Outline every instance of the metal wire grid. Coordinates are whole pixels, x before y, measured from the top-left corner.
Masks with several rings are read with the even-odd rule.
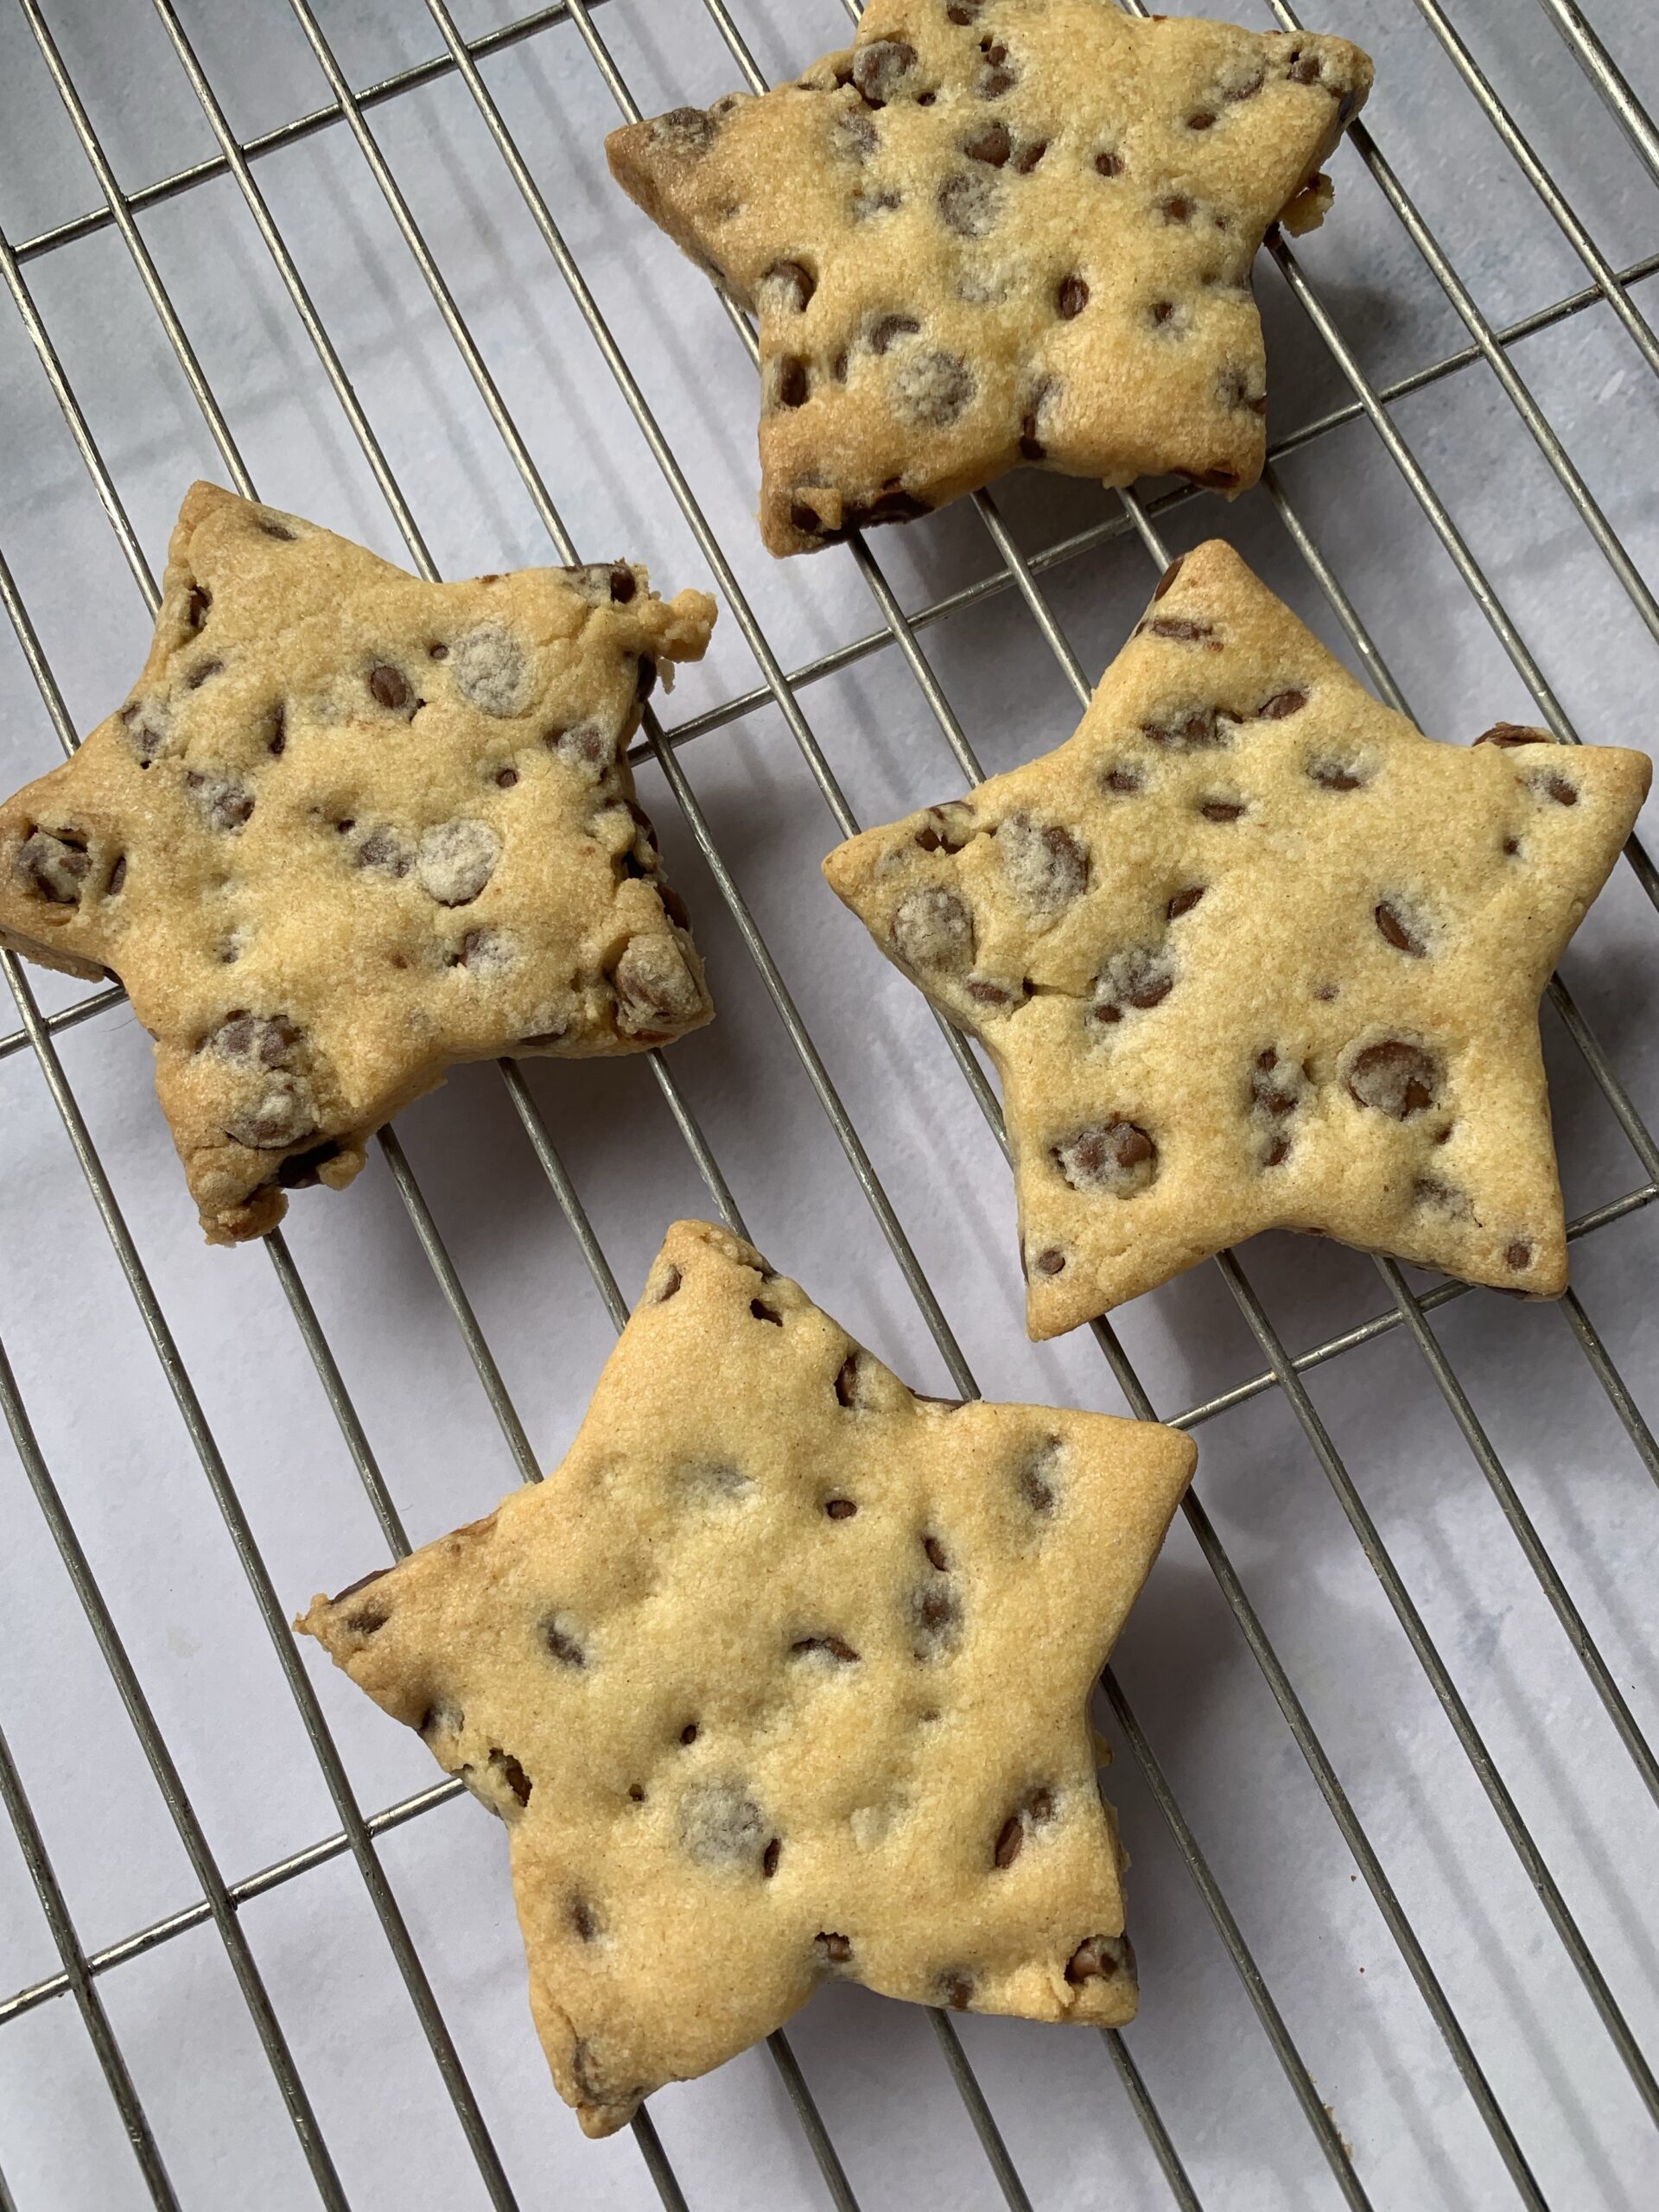
[[[561,560],[579,557],[541,475],[379,149],[366,115],[378,105],[449,73],[459,73],[713,573],[762,680],[753,688],[668,731],[648,712],[638,755],[657,760],[950,1372],[964,1396],[976,1382],[766,944],[716,847],[678,753],[697,735],[775,702],[842,835],[858,828],[797,695],[816,680],[895,645],[958,767],[970,784],[982,769],[918,638],[931,625],[995,593],[1017,591],[1081,702],[1090,689],[1038,579],[1056,565],[1133,534],[1160,570],[1169,557],[1156,524],[1198,494],[1187,488],[1149,502],[1119,493],[1121,513],[1029,556],[1020,550],[990,493],[973,502],[998,558],[994,573],[911,615],[902,610],[874,556],[857,540],[851,550],[881,618],[878,627],[791,671],[779,664],[502,117],[479,65],[518,41],[558,27],[580,38],[624,116],[639,113],[594,18],[602,0],[563,0],[467,42],[442,0],[426,0],[445,50],[436,58],[354,92],[334,59],[309,0],[289,1],[334,95],[329,105],[239,144],[170,0],[152,0],[221,151],[217,157],[124,194],[36,0],[16,0],[96,175],[105,205],[16,245],[0,238],[0,269],[127,563],[152,613],[160,596],[121,498],[29,290],[25,265],[112,224],[118,231],[232,480],[253,497],[253,480],[144,242],[136,216],[145,208],[228,171],[238,188],[398,529],[424,576],[436,574],[412,512],[253,175],[252,160],[343,121],[383,196]],[[321,2197],[334,2208],[346,2202],[328,2147],[239,1924],[238,1907],[348,1851],[356,1861],[486,2190],[498,2209],[516,2202],[397,1900],[379,1867],[378,1838],[448,1800],[462,1785],[448,1780],[365,1816],[353,1796],[252,1533],[63,1069],[54,1034],[121,1003],[119,988],[94,992],[48,1020],[17,962],[0,954],[22,1024],[0,1049],[35,1054],[219,1510],[225,1518],[340,1821],[336,1832],[236,1882],[216,1862],[30,1427],[3,1344],[0,1401],[31,1487],[200,1885],[200,1901],[89,1956],[80,1946],[21,1777],[0,1735],[0,1790],[60,1958],[60,1971],[0,2001],[1,2022],[67,1993],[73,1998],[153,2201],[177,2202],[159,2148],[101,2001],[99,1981],[113,1967],[211,1920],[227,1954]],[[1325,435],[1362,413],[1375,429],[1555,736],[1577,741],[1573,727],[1389,410],[1389,403],[1483,359],[1534,438],[1637,614],[1659,640],[1659,606],[1518,373],[1507,351],[1520,338],[1605,302],[1656,375],[1659,341],[1630,288],[1659,268],[1659,253],[1620,270],[1610,267],[1436,0],[1414,1],[1501,140],[1584,264],[1591,283],[1503,330],[1493,330],[1363,125],[1350,138],[1468,331],[1471,343],[1384,389],[1370,383],[1291,247],[1269,242],[1286,283],[1354,394],[1292,434],[1276,455]],[[1395,1327],[1406,1329],[1450,1410],[1647,1790],[1659,1802],[1659,1767],[1435,1335],[1429,1316],[1467,1287],[1455,1282],[1414,1294],[1394,1262],[1378,1259],[1384,1307],[1366,1321],[1293,1357],[1235,1255],[1217,1262],[1266,1362],[1261,1373],[1176,1414],[1190,1428],[1276,1387],[1290,1405],[1496,1815],[1649,2114],[1659,2120],[1659,2085],[1512,1799],[1300,1377],[1308,1370]],[[1417,1935],[1198,1496],[1184,1513],[1256,1663],[1524,2204],[1545,2200]],[[1370,2202],[1300,2053],[1159,1764],[1109,1670],[1106,1695],[1323,2155],[1337,2192],[1350,2207]],[[382,1150],[432,1270],[523,1478],[537,1478],[530,1445],[464,1288],[395,1134],[382,1133]],[[269,1254],[341,1434],[394,1555],[407,1535],[302,1281],[280,1231],[267,1239]],[[1659,1198],[1659,1149],[1559,977],[1550,999],[1629,1142],[1643,1179],[1621,1197],[1573,1221],[1573,1237],[1588,1236]],[[626,1307],[577,1193],[517,1065],[501,1063],[512,1103],[613,1324]],[[1539,0],[1658,181],[1659,132],[1572,0]],[[1271,467],[1263,477],[1268,497],[1376,691],[1405,710],[1402,691]],[[1648,1471],[1659,1482],[1659,1448],[1587,1312],[1571,1291],[1560,1312]],[[931,2015],[947,2067],[1009,2206],[1030,2202],[950,2018]],[[1116,2032],[1103,2037],[1173,2198],[1182,2209],[1198,2203],[1179,2152],[1126,2046]],[[771,2050],[831,2202],[857,2203],[809,2088],[781,2031]],[[720,1216],[741,1234],[736,1201],[668,1065],[653,1052],[651,1070]],[[1,551],[0,594],[65,753],[77,742],[54,674]],[[641,2157],[665,2207],[686,2200],[646,2113],[634,2122]],[[1099,1347],[1135,1412],[1154,1409],[1109,1323],[1094,1325]],[[961,1037],[941,1023],[951,1053],[999,1139],[1000,1113],[981,1066]],[[744,79],[757,90],[760,75],[726,0],[702,1]],[[1633,840],[1626,861],[1656,906],[1656,873]],[[753,334],[728,301],[734,329],[754,353]]]

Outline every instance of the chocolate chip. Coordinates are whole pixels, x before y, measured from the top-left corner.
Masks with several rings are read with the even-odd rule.
[[[209,678],[222,671],[223,663],[216,658],[209,658],[198,663],[187,672],[185,680],[188,688],[193,690],[199,688]]]
[[[1167,919],[1174,920],[1191,912],[1204,897],[1206,887],[1199,885],[1186,887],[1173,896],[1167,903],[1166,912]]]
[[[369,691],[377,702],[390,709],[399,710],[407,706],[412,695],[406,679],[398,669],[386,662],[372,666],[366,679]]]
[[[378,825],[364,833],[355,847],[358,866],[382,870],[401,880],[410,873],[415,863],[415,850],[398,831],[385,825]],[[343,835],[355,826],[351,822],[336,825]]]
[[[1124,1119],[1086,1126],[1073,1136],[1050,1148],[1050,1156],[1063,1179],[1074,1190],[1129,1197],[1150,1185],[1158,1173],[1157,1145],[1145,1129]]]
[[[836,150],[852,162],[862,163],[874,155],[880,143],[877,127],[870,116],[859,113],[838,117],[835,124],[833,142]],[[858,213],[858,202],[855,200],[855,213]],[[896,200],[884,204],[897,205]]]
[[[750,1301],[750,1311],[752,1315],[758,1319],[778,1325],[783,1325],[781,1314],[757,1297]]]
[[[1548,733],[1535,728],[1499,721],[1473,740],[1474,746],[1491,745],[1498,747],[1508,748],[1551,741]]]
[[[535,679],[528,658],[514,635],[500,622],[482,623],[454,641],[451,673],[456,691],[467,704],[491,718],[508,719],[524,713],[531,703]],[[573,573],[593,578],[592,596],[611,603],[616,570],[602,569]]]
[[[1214,113],[1206,110],[1201,110],[1190,114],[1186,118],[1186,128],[1195,131],[1204,131],[1212,128],[1217,119]]]
[[[800,356],[785,355],[779,358],[774,367],[774,390],[777,404],[787,409],[796,409],[804,404],[809,394],[808,365]]]
[[[595,1940],[600,1931],[598,1919],[592,1907],[586,1900],[579,1898],[572,1901],[569,1910],[571,1927],[580,1941],[587,1944]]]
[[[189,770],[185,776],[186,790],[213,828],[229,833],[243,829],[255,810],[255,796],[250,786],[238,779],[221,772]]]
[[[903,314],[889,314],[878,318],[870,327],[868,335],[868,342],[872,351],[878,355],[885,355],[898,339],[919,333],[921,326],[917,318]]]
[[[128,874],[128,863],[125,855],[118,856],[111,868],[106,887],[106,895],[112,896],[118,895],[124,887]]]
[[[1317,54],[1306,54],[1296,48],[1288,58],[1287,77],[1291,82],[1305,86],[1311,86],[1320,82],[1322,74],[1321,61]]]
[[[901,958],[912,968],[952,972],[966,969],[971,963],[976,942],[972,918],[964,902],[952,892],[936,887],[925,887],[910,893],[897,908],[893,925],[893,942]]]
[[[415,869],[423,887],[438,905],[452,908],[473,903],[486,887],[500,857],[503,843],[497,831],[483,822],[463,818],[435,825],[423,833],[415,857]]]
[[[489,1764],[509,1788],[521,1807],[528,1805],[533,1785],[519,1761],[511,1754],[493,1747],[488,1753]]]
[[[709,113],[689,105],[669,111],[653,121],[651,127],[653,138],[676,154],[690,156],[702,154],[713,142],[718,126]]]
[[[1543,779],[1539,787],[1548,798],[1564,806],[1571,806],[1577,804],[1579,795],[1577,788],[1564,778],[1557,774],[1552,774]]]
[[[1066,1966],[1065,1975],[1067,1981],[1077,1986],[1093,1980],[1112,1980],[1125,1971],[1132,1976],[1135,1971],[1135,1955],[1127,1936],[1092,1936],[1078,1946]]]
[[[1402,1122],[1433,1105],[1440,1094],[1444,1071],[1440,1058],[1427,1048],[1395,1038],[1364,1047],[1351,1060],[1346,1077],[1347,1088],[1357,1103]]]
[[[1048,149],[1048,143],[1046,139],[1027,142],[1017,153],[1014,164],[1016,173],[1027,175],[1039,165]]]
[[[14,873],[24,887],[52,904],[71,906],[78,904],[91,861],[84,842],[71,833],[60,834],[37,829],[20,845],[13,861]]]
[[[170,716],[165,702],[158,701],[129,702],[120,709],[118,716],[126,741],[137,756],[140,768],[147,768],[166,747]]]
[[[857,1662],[860,1654],[842,1638],[832,1634],[821,1634],[796,1640],[790,1647],[791,1656],[822,1656],[839,1664],[850,1664]]]
[[[928,1559],[936,1570],[942,1573],[948,1572],[947,1558],[942,1545],[937,1538],[931,1535],[923,1537],[923,1547]]]
[[[996,830],[997,848],[1011,887],[1025,906],[1040,913],[1052,914],[1083,894],[1089,883],[1090,857],[1088,848],[1077,836],[1059,824],[1037,825],[1027,814],[1017,813],[1007,817]]]
[[[679,1741],[681,1745],[688,1746],[696,1740],[699,1732],[697,1723],[690,1721],[679,1731]]]
[[[563,1665],[576,1669],[586,1668],[586,1656],[582,1645],[554,1615],[546,1620],[542,1630],[543,1641],[549,1653]]]
[[[762,279],[761,305],[777,311],[804,312],[817,289],[816,278],[801,262],[785,259],[772,264]]]
[[[1014,1863],[1021,1851],[1025,1838],[1024,1824],[1019,1815],[1014,1815],[1006,1821],[999,1832],[994,1849],[993,1858],[995,1867],[1004,1871]]]
[[[1214,650],[1222,650],[1221,643],[1217,638],[1213,625],[1193,618],[1171,615],[1160,615],[1146,619],[1139,626],[1139,632],[1173,642],[1208,644]]]
[[[753,1865],[768,1832],[761,1812],[744,1786],[733,1777],[710,1777],[690,1783],[681,1800],[678,1835],[683,1847],[694,1860],[710,1866]],[[770,1853],[776,1847],[776,1839],[764,1847]]]
[[[781,1843],[779,1839],[773,1837],[767,1842],[761,1858],[761,1871],[764,1877],[769,1879],[775,1875],[781,1854]]]
[[[1516,1241],[1507,1246],[1504,1255],[1505,1264],[1512,1269],[1523,1270],[1530,1265],[1532,1258],[1532,1246],[1524,1241]]]
[[[278,1069],[291,1065],[292,1058],[302,1039],[302,1031],[283,1014],[261,1018],[243,1008],[232,1011],[203,1040],[198,1050],[213,1050],[218,1056],[236,1064],[259,1069]]]
[[[678,1292],[683,1281],[682,1271],[671,1262],[665,1269],[658,1288],[653,1302],[659,1303],[665,1302]]]
[[[839,1933],[820,1931],[814,1939],[815,1948],[826,1963],[844,1964],[851,1959],[852,1946],[849,1938]]]
[[[271,517],[257,516],[254,518],[254,526],[270,538],[281,542],[296,542],[298,534],[285,524]]]
[[[1094,156],[1094,166],[1097,173],[1103,177],[1110,178],[1122,175],[1124,165],[1122,156],[1114,149],[1101,149]]]
[[[984,0],[950,0],[945,10],[947,22],[959,27],[969,25],[978,17],[982,10]]]
[[[923,1662],[932,1660],[954,1649],[960,1637],[961,1605],[952,1588],[936,1582],[912,1592],[909,1602],[912,1633],[920,1640],[912,1646],[913,1656]]]
[[[1018,1487],[1024,1503],[1034,1512],[1046,1516],[1053,1512],[1056,1501],[1056,1480],[1061,1449],[1059,1438],[1051,1436],[1044,1440],[1026,1460],[1018,1472]]]
[[[942,2002],[950,2009],[961,2011],[969,2008],[975,1986],[973,1977],[963,1970],[948,1970],[940,1977],[939,1988]]]
[[[921,427],[943,429],[956,422],[973,400],[977,387],[975,373],[960,356],[936,347],[917,351],[906,350],[893,379],[893,400],[897,410]]]
[[[950,230],[964,238],[980,238],[988,235],[996,222],[999,203],[995,188],[982,168],[973,171],[957,171],[947,176],[938,187],[936,203],[942,220]]]
[[[1257,709],[1257,719],[1278,720],[1284,719],[1302,710],[1306,706],[1306,694],[1298,690],[1293,689],[1274,695]]]
[[[1176,194],[1165,198],[1157,203],[1157,210],[1167,224],[1182,225],[1189,223],[1195,209],[1192,200],[1184,195]]]
[[[377,1605],[369,1605],[346,1617],[346,1627],[355,1633],[368,1636],[376,1633],[386,1624],[391,1617],[390,1610]]]
[[[1247,806],[1243,802],[1217,798],[1202,801],[1199,810],[1204,818],[1212,823],[1227,823],[1236,821],[1247,812]]]
[[[969,158],[995,168],[1003,167],[1009,160],[1013,150],[1011,136],[1006,125],[995,120],[963,143],[962,151]]]
[[[279,1163],[276,1172],[276,1183],[281,1189],[289,1190],[314,1187],[320,1180],[319,1169],[341,1154],[342,1147],[337,1140],[327,1140],[321,1143],[286,1157]]]
[[[631,1802],[637,1803],[645,1802],[646,1794],[641,1784],[631,1784],[627,1794]]]
[[[1182,476],[1191,482],[1206,488],[1225,491],[1236,489],[1240,481],[1238,473],[1230,468],[1220,465],[1198,470],[1177,469],[1174,473]]]
[[[1064,1253],[1055,1247],[1047,1247],[1038,1254],[1033,1263],[1039,1274],[1052,1277],[1064,1271],[1066,1262]]]
[[[1366,779],[1352,767],[1332,761],[1319,761],[1310,765],[1307,772],[1312,780],[1320,788],[1338,792],[1347,792],[1361,787]]]
[[[1231,731],[1239,719],[1226,709],[1217,706],[1195,710],[1179,719],[1164,723],[1142,723],[1142,733],[1151,742],[1166,750],[1179,753],[1198,750],[1224,749],[1231,744]]]
[[[1070,274],[1060,282],[1056,296],[1057,311],[1062,319],[1071,320],[1080,315],[1089,301],[1090,289],[1087,283],[1079,275]]]
[[[1175,314],[1174,302],[1166,300],[1154,302],[1150,309],[1150,318],[1154,326],[1160,327],[1168,324]]]
[[[915,834],[915,843],[925,852],[941,850],[953,854],[963,849],[969,841],[973,820],[973,810],[963,802],[949,802],[929,810],[922,827]]]
[[[835,1389],[838,1402],[843,1407],[853,1407],[856,1402],[859,1355],[855,1351],[849,1354],[842,1363],[836,1378]]]
[[[655,691],[658,677],[658,671],[656,660],[652,656],[642,653],[639,658],[636,682],[636,702],[642,706]]]
[[[856,1514],[857,1507],[854,1501],[842,1497],[835,1497],[827,1501],[824,1509],[827,1516],[835,1520],[842,1520],[852,1517]]]
[[[1426,942],[1414,930],[1399,906],[1391,901],[1382,900],[1374,910],[1375,918],[1379,932],[1390,945],[1413,957],[1422,958],[1427,950]]]
[[[1143,788],[1143,779],[1138,770],[1120,765],[1109,768],[1101,779],[1103,788],[1114,795],[1125,796],[1139,792]]]
[[[1112,956],[1096,979],[1092,1018],[1109,1024],[1121,1020],[1124,1007],[1149,1011],[1168,997],[1176,979],[1175,965],[1167,950],[1162,947],[1130,946]]]
[[[370,1571],[338,1592],[329,1602],[334,1605],[339,1605],[347,1599],[378,1581],[392,1571],[390,1567]]]
[[[978,73],[974,88],[978,97],[988,100],[1001,98],[1012,89],[1017,79],[1017,72],[1007,66],[1005,59],[988,60],[988,63]],[[1006,49],[998,47],[992,49],[993,54],[1001,57],[1006,55]]]
[[[620,1020],[641,1034],[654,1026],[683,1024],[693,1020],[703,1004],[700,988],[675,938],[667,933],[640,934],[630,939],[613,972]]]
[[[906,41],[898,39],[879,39],[855,48],[852,67],[852,79],[861,95],[870,106],[880,108],[896,97],[917,60],[916,49]]]

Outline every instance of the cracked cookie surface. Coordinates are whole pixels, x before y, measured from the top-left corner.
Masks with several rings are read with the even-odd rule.
[[[758,316],[762,376],[761,531],[774,554],[807,551],[870,524],[913,518],[1024,462],[1124,485],[1141,474],[1177,471],[1225,492],[1255,482],[1265,456],[1266,359],[1249,272],[1269,224],[1306,229],[1321,218],[1331,192],[1318,169],[1370,88],[1370,60],[1345,40],[1302,32],[1260,34],[1189,18],[1135,20],[1109,0],[871,0],[851,49],[826,57],[795,83],[625,126],[607,141],[616,180],[661,227]]]
[[[157,1088],[210,1242],[260,1236],[283,1217],[289,1187],[350,1181],[372,1132],[460,1061],[527,1052],[578,1056],[640,1051],[702,1024],[712,1012],[683,906],[666,880],[623,754],[659,670],[703,653],[715,611],[705,594],[658,599],[642,569],[621,563],[429,585],[311,524],[200,483],[187,495],[172,540],[153,647],[136,690],[66,764],[0,806],[0,943],[67,973],[118,976],[156,1045]]]
[[[1555,1296],[1567,1279],[1565,1230],[1536,1021],[1540,993],[1630,832],[1651,777],[1646,755],[1614,747],[1558,746],[1539,730],[1499,723],[1466,747],[1433,742],[1363,689],[1224,543],[1211,541],[1173,565],[1072,738],[1055,751],[950,802],[849,840],[823,863],[830,884],[938,1007],[984,1044],[1002,1077],[1033,1337],[1060,1334],[1256,1231],[1278,1226],[1325,1234],[1476,1282]]]
[[[728,1231],[684,1222],[671,1229],[569,1452],[545,1481],[333,1600],[319,1597],[298,1624],[506,1822],[535,2018],[559,2090],[593,2135],[620,2127],[653,2087],[704,2073],[782,2024],[826,1977],[848,1978],[905,1999],[1044,2019],[1121,2024],[1136,2006],[1114,1816],[1099,1795],[1086,1700],[1191,1474],[1195,1446],[1168,1428],[1090,1413],[922,1399]]]

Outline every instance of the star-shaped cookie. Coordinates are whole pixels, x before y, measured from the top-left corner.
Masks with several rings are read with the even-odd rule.
[[[559,2090],[592,2136],[616,2130],[655,2086],[704,2073],[782,2024],[827,1977],[917,2001],[1044,2019],[1122,2024],[1136,2008],[1114,1816],[1100,1797],[1085,1702],[1192,1472],[1195,1446],[1172,1430],[1090,1413],[921,1399],[730,1233],[690,1221],[672,1227],[568,1455],[544,1482],[333,1600],[319,1597],[297,1624],[505,1821],[535,2018]]]
[[[1363,689],[1226,545],[1217,540],[1174,563],[1071,741],[970,795],[849,840],[823,863],[830,884],[939,1007],[984,1044],[1001,1073],[1016,1179],[1030,1334],[1041,1339],[1077,1325],[1256,1231],[1277,1226],[1321,1233],[1481,1283],[1555,1296],[1567,1279],[1564,1226],[1536,1020],[1541,990],[1630,832],[1651,777],[1645,754],[1602,747],[1554,747],[1544,733],[1501,723],[1465,748],[1433,742]]]
[[[262,1236],[283,1217],[286,1189],[318,1180],[340,1189],[358,1173],[370,1135],[460,1061],[526,1052],[574,1056],[638,1052],[700,1026],[712,1013],[683,904],[667,883],[623,754],[659,670],[704,652],[715,607],[697,591],[664,603],[635,566],[541,569],[429,585],[311,524],[200,483],[187,495],[173,536],[153,646],[136,690],[68,762],[0,806],[0,944],[76,976],[118,976],[156,1046],[157,1088],[210,1243]]]
[[[1370,61],[1345,40],[1299,32],[1261,35],[1203,20],[1129,17],[1111,0],[871,0],[851,49],[826,57],[796,83],[626,126],[607,141],[614,177],[655,221],[758,316],[762,371],[760,526],[774,554],[809,551],[869,524],[908,519],[987,483],[1022,461],[1117,485],[1170,470],[1230,493],[1255,482],[1265,456],[1266,363],[1250,268],[1269,225],[1310,228],[1330,201],[1319,167],[1370,88]]]

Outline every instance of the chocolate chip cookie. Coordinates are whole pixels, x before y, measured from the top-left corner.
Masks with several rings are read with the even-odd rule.
[[[318,1180],[339,1189],[359,1172],[369,1135],[458,1062],[510,1053],[613,1054],[664,1043],[709,1020],[712,1010],[683,906],[664,879],[651,824],[638,805],[623,752],[658,673],[704,652],[715,608],[701,592],[664,602],[626,563],[427,584],[311,524],[200,483],[187,496],[174,534],[153,648],[136,690],[70,760],[0,806],[0,943],[67,973],[118,976],[156,1045],[158,1090],[211,1243],[259,1236],[282,1218],[288,1189]]]

